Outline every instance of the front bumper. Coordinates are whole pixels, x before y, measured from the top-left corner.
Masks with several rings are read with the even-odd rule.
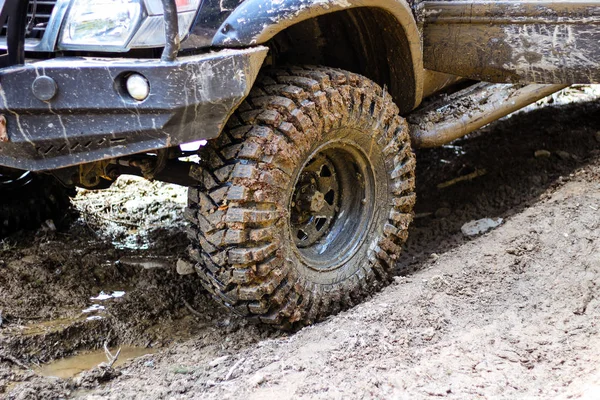
[[[0,114],[6,118],[6,133],[0,132],[0,166],[36,171],[49,170],[164,148],[188,142],[217,137],[230,115],[247,95],[252,87],[268,50],[265,46],[249,49],[227,50],[206,54],[179,58],[170,63],[157,60],[119,59],[61,58],[7,68],[0,71]],[[130,98],[123,89],[123,78],[134,72],[143,75],[150,83],[150,96],[140,103]],[[33,94],[32,83],[40,76],[51,77],[56,84],[56,95],[49,101],[40,100]]]

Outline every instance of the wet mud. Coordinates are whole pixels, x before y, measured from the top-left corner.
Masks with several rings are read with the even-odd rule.
[[[93,352],[84,352],[75,356],[60,359],[34,368],[35,373],[46,377],[65,378],[71,378],[84,372],[91,370],[100,365],[107,362],[107,356],[105,350],[100,350]],[[156,349],[127,346],[118,348],[108,349],[114,357],[118,352],[119,356],[112,367],[118,367],[132,359],[155,353]]]
[[[194,275],[179,276],[174,265],[188,244],[182,228],[185,190],[161,184],[125,179],[107,193],[81,192],[75,201],[78,212],[71,226],[57,231],[47,229],[19,233],[0,243],[0,397],[13,398],[238,398],[516,398],[591,398],[600,391],[597,325],[600,321],[600,306],[596,294],[600,280],[600,101],[579,88],[567,91],[442,148],[417,151],[417,212],[393,285],[359,306],[293,334],[252,325],[228,313],[209,298]],[[466,237],[460,230],[465,223],[485,218],[502,219],[502,224],[481,236]],[[102,350],[105,344],[113,351],[123,347],[123,364],[107,367]],[[74,372],[43,372],[61,362],[78,364]],[[129,361],[125,349],[145,354]]]

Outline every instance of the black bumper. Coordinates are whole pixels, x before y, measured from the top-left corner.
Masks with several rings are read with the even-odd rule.
[[[172,62],[162,62],[158,60],[62,58],[7,68],[0,71],[0,114],[6,118],[7,133],[0,136],[0,166],[36,171],[55,169],[105,159],[124,156],[218,136],[231,113],[247,95],[255,80],[267,52],[265,46],[249,49],[225,50],[208,54],[180,58]],[[150,95],[145,101],[138,102],[129,97],[123,89],[123,78],[134,72],[145,76],[150,85]],[[32,83],[40,76],[48,76],[56,82],[57,94],[49,101],[41,101],[33,94]]]

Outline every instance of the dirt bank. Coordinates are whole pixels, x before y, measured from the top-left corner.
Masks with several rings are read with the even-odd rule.
[[[293,334],[252,326],[220,309],[200,288],[194,276],[179,277],[173,266],[187,244],[180,225],[184,193],[173,187],[126,180],[105,196],[85,191],[77,201],[81,216],[68,230],[55,232],[48,229],[16,235],[0,245],[0,396],[11,398],[79,397],[84,398],[395,398],[600,398],[599,339],[600,303],[597,295],[600,282],[600,101],[588,101],[574,105],[559,104],[560,96],[544,107],[536,107],[486,128],[469,138],[439,149],[418,152],[417,215],[393,285],[360,306]],[[27,367],[101,346],[106,342],[112,346],[131,344],[159,350],[115,369],[100,368],[71,379],[41,377]],[[482,218],[503,218],[502,225],[478,237],[465,237],[460,228],[467,222]],[[103,292],[109,299],[91,300]]]

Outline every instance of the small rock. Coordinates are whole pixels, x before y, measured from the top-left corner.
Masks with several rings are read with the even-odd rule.
[[[49,219],[44,222],[44,228],[52,232],[58,231],[57,230],[56,225],[52,219]]]
[[[534,157],[537,158],[548,158],[551,156],[551,152],[550,152],[546,150],[537,150],[536,152],[535,150]]]
[[[596,141],[600,142],[600,131],[597,131],[595,135],[595,137]]]
[[[187,261],[180,258],[177,262],[176,267],[177,273],[180,275],[187,275],[195,273],[194,265]]]
[[[219,327],[226,327],[231,325],[231,321],[229,318],[225,318],[225,319],[217,321],[216,324]],[[230,341],[230,337],[226,338],[226,341]]]
[[[439,208],[439,209],[435,211],[435,217],[438,218],[443,218],[447,217],[451,215],[451,210],[448,208]]]
[[[253,387],[259,386],[260,384],[264,383],[266,379],[264,375],[260,373],[256,373],[248,379],[248,384]]]
[[[154,360],[150,360],[143,363],[144,367],[151,368],[155,367],[154,366]]]
[[[439,290],[443,288],[446,284],[446,282],[442,275],[436,275],[431,277],[428,283],[428,286],[435,290]]]
[[[475,236],[486,232],[499,226],[503,222],[502,218],[493,219],[489,218],[485,218],[479,220],[471,221],[463,225],[461,228],[462,233],[466,236]]]
[[[231,357],[228,355],[226,355],[215,359],[210,362],[209,361],[209,366],[212,367],[213,367],[217,366],[225,361]]]
[[[189,389],[191,387],[192,383],[184,379],[180,379],[175,381],[170,384],[169,389],[172,393],[173,392],[181,394],[186,393]]]
[[[435,334],[435,329],[432,327],[428,327],[430,328],[425,329],[422,334],[423,339],[428,341],[432,340]]]

